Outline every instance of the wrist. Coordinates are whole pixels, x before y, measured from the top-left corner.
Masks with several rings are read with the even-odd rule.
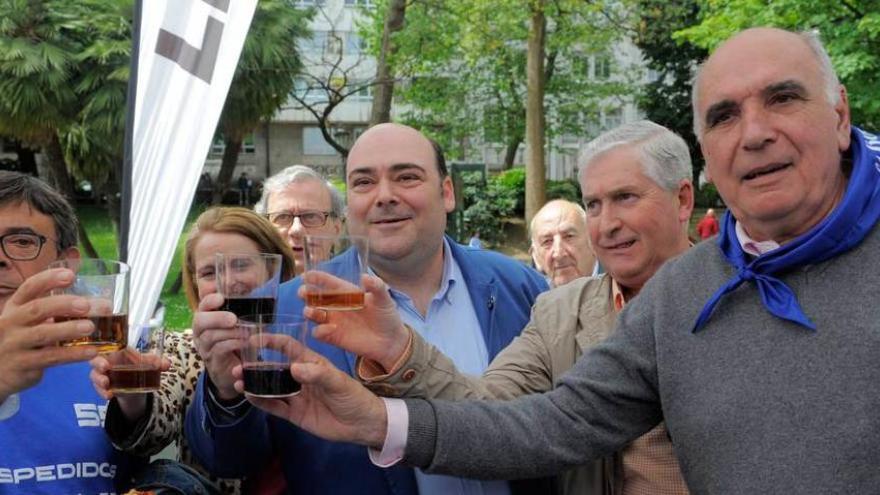
[[[412,329],[404,324],[400,328],[396,333],[396,337],[392,341],[388,347],[388,351],[383,358],[377,361],[385,371],[386,374],[393,374],[403,363],[411,351],[412,343]]]
[[[365,438],[362,443],[368,447],[380,450],[383,448],[387,434],[388,426],[388,416],[386,406],[382,399],[376,396],[372,396],[372,411],[369,417],[370,421],[368,421],[367,428],[364,428]]]
[[[134,422],[140,419],[146,413],[147,398],[147,394],[140,393],[136,394],[120,394],[115,397],[117,400],[120,410],[125,418],[129,422]]]

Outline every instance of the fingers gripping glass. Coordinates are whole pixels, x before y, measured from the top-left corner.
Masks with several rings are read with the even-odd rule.
[[[49,239],[42,235],[31,233],[10,233],[0,236],[0,245],[5,256],[12,260],[21,261],[29,261],[38,257],[43,246]]]
[[[280,211],[268,214],[267,216],[270,222],[278,228],[285,229],[289,228],[293,223],[295,218],[299,218],[303,226],[309,228],[313,228],[320,227],[326,224],[327,218],[331,216],[331,212],[312,210],[296,213],[289,211]]]

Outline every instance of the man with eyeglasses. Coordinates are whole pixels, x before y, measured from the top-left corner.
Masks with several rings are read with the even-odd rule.
[[[77,220],[73,209],[63,197],[40,180],[16,172],[0,171],[0,312],[0,446],[0,493],[109,493],[115,491],[114,482],[120,472],[128,467],[128,459],[113,449],[101,427],[106,402],[98,396],[88,379],[90,367],[85,361],[97,355],[91,346],[61,347],[58,342],[82,337],[94,331],[93,324],[88,319],[54,323],[52,317],[85,315],[89,308],[88,300],[68,295],[45,296],[53,289],[68,286],[73,280],[73,273],[66,269],[45,270],[51,262],[63,258],[78,258],[77,239]]]
[[[317,172],[309,167],[301,165],[293,165],[274,175],[265,181],[262,196],[253,208],[256,212],[266,216],[288,242],[294,253],[296,265],[294,273],[299,274],[304,270],[304,239],[306,235],[336,235],[342,230],[342,219],[345,213],[343,197],[337,189]]]

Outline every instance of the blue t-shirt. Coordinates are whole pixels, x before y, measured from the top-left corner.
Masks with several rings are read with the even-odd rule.
[[[39,385],[17,394],[16,410],[8,417],[0,421],[0,494],[115,494],[114,477],[127,475],[130,467],[126,456],[114,450],[106,436],[103,427],[107,401],[101,398],[94,389],[88,377],[90,366],[86,363],[76,363],[48,369]]]

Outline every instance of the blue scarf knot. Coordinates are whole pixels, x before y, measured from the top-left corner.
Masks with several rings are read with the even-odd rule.
[[[736,274],[711,296],[700,313],[692,331],[697,332],[708,322],[720,300],[745,282],[755,283],[764,307],[775,316],[813,330],[817,328],[802,310],[793,291],[776,276],[791,269],[828,260],[857,246],[872,229],[880,217],[880,138],[853,126],[851,152],[853,168],[844,196],[829,216],[809,231],[787,243],[750,261],[743,250],[735,231],[736,221],[728,210],[723,219],[717,243],[725,258],[736,270]]]

